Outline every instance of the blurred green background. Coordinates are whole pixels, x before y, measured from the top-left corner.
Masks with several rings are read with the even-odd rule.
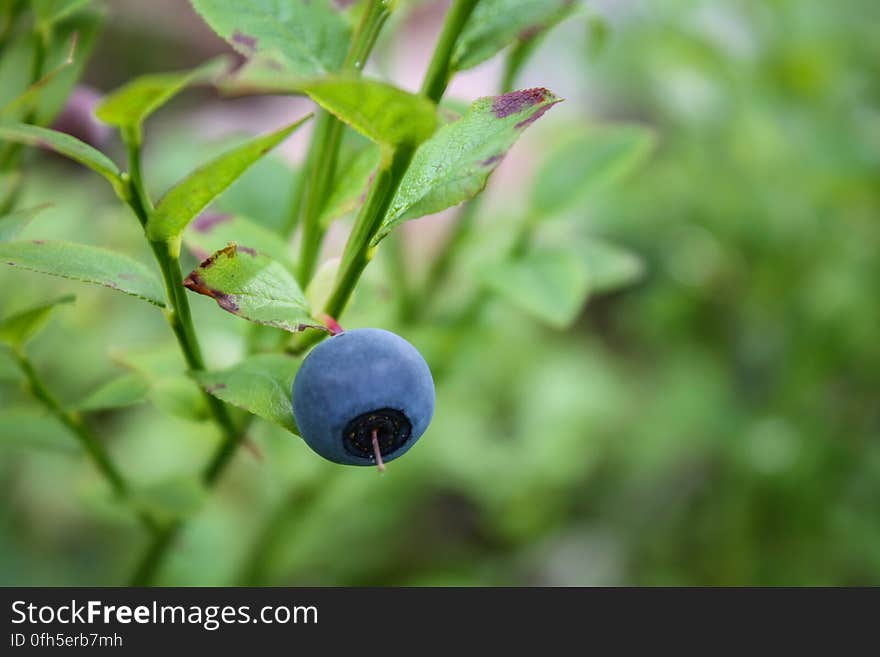
[[[185,485],[206,461],[218,437],[199,417],[198,392],[188,380],[160,312],[107,290],[7,269],[0,270],[0,310],[6,314],[70,291],[78,296],[32,344],[28,352],[55,392],[71,404],[126,371],[147,372],[153,385],[144,404],[86,415],[131,479],[191,517],[159,581],[171,585],[880,585],[880,5],[872,0],[809,3],[802,0],[623,0],[587,3],[590,11],[566,21],[543,42],[517,86],[547,86],[568,100],[532,127],[494,176],[431,321],[398,323],[387,261],[372,262],[343,326],[379,326],[398,331],[424,352],[437,376],[437,413],[420,444],[380,476],[370,468],[345,468],[324,462],[283,429],[259,420],[219,488],[202,502]],[[0,583],[6,585],[110,585],[124,582],[147,543],[141,528],[110,500],[106,486],[64,429],[29,399],[12,364],[0,358]],[[444,311],[471,298],[480,264],[498,257],[515,231],[537,166],[579,129],[623,121],[651,127],[657,146],[635,174],[587,193],[561,217],[540,224],[537,241],[617,245],[641,259],[641,277],[613,292],[598,287],[571,328],[556,329],[495,298],[465,325],[445,321]],[[136,74],[191,66],[226,48],[181,0],[112,3],[84,80],[107,92]],[[174,102],[147,126],[147,177],[158,192],[241,132],[265,131],[305,112],[308,102],[295,99],[222,99],[201,89]],[[96,177],[43,153],[29,153],[24,205],[55,203],[29,226],[25,235],[100,244],[150,260],[139,226]],[[218,202],[270,225],[279,220],[304,142],[298,136],[282,154],[262,162]],[[407,45],[424,32],[431,46],[443,12],[409,2],[379,44],[374,72],[405,80],[411,76]],[[190,298],[208,362],[218,368],[239,360],[247,325],[204,298]],[[449,220],[426,218],[407,225],[405,245],[416,277]],[[466,101],[496,92],[499,62],[490,62],[456,82],[449,95]]]

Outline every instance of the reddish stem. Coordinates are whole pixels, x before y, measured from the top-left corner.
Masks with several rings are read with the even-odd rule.
[[[372,442],[377,468],[380,473],[384,472],[385,468],[380,449],[378,441],[377,430],[373,429],[371,434],[372,438]]]
[[[325,325],[333,336],[340,334],[344,332],[344,330],[335,318],[325,313],[320,315],[319,318]]]

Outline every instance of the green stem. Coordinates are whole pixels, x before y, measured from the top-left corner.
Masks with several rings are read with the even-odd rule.
[[[36,29],[32,35],[33,43],[33,49],[31,58],[30,85],[36,84],[43,76],[45,67],[46,53],[51,36],[49,31],[42,29]],[[19,166],[23,146],[19,143],[9,142],[0,154],[0,171],[9,171]],[[7,210],[11,210],[17,200],[17,194],[13,198],[4,200],[3,204]],[[34,111],[30,111],[23,119],[24,123],[33,123],[36,117]]]
[[[335,170],[335,160],[338,155],[342,126],[336,119],[327,115],[331,120],[323,121],[319,116],[319,124],[339,123],[339,139],[334,142],[326,133],[332,127],[316,127],[306,164],[295,192],[291,210],[285,227],[289,236],[297,225],[300,206],[302,203],[305,233],[307,222],[317,223],[323,206],[308,198],[324,201],[324,196],[319,194],[320,185],[330,186]],[[180,328],[172,324],[191,369],[203,369],[189,313],[189,306],[182,287],[179,265],[176,257],[168,257],[167,244],[151,244],[160,266],[172,306],[169,321],[174,317],[179,318]],[[360,72],[390,11],[382,0],[372,0],[346,59],[343,69],[353,73]],[[227,436],[203,473],[203,479],[208,486],[214,485],[243,438],[244,431],[236,432],[224,404],[212,396],[207,395],[209,405],[217,419],[220,412],[225,418],[220,422]],[[157,535],[140,562],[132,579],[133,584],[143,586],[152,584],[175,538],[182,528],[182,523],[175,522]],[[139,188],[140,192],[131,196],[142,197],[146,204],[133,201],[132,208],[138,213],[137,206],[150,207],[139,178],[130,174],[131,185]],[[315,245],[313,241],[307,249],[314,249],[316,258],[323,236],[322,232]],[[334,151],[332,159],[325,158],[325,146]],[[134,154],[139,163],[140,151],[139,146]],[[142,221],[144,225],[149,214],[144,213]],[[310,207],[311,215],[305,212],[305,206]],[[313,174],[314,169],[321,171],[320,176]],[[132,171],[140,171],[139,167],[131,166]],[[198,368],[190,362],[192,357]],[[312,180],[318,181],[313,187]]]
[[[172,253],[167,242],[150,242],[164,280],[169,304],[166,315],[178,342],[188,367],[192,371],[201,371],[205,369],[203,357],[195,330],[187,295],[182,283],[183,279],[177,254]],[[203,473],[203,480],[208,484],[213,484],[235,452],[243,437],[242,432],[238,430],[225,404],[205,391],[204,396],[213,417],[223,432],[223,438],[220,446]]]
[[[388,163],[378,173],[346,244],[336,281],[324,309],[325,314],[337,319],[341,316],[362,273],[372,256],[371,242],[381,226],[382,221],[415,151],[413,145],[401,145],[394,152]],[[452,73],[451,56],[456,42],[469,17],[479,0],[455,0],[447,15],[444,25],[421,88],[421,93],[434,102],[439,102],[445,92]],[[305,331],[290,349],[296,354],[324,338],[327,333],[315,331]]]
[[[319,115],[303,174],[305,182],[305,193],[302,203],[303,229],[297,275],[298,281],[303,288],[307,286],[314,274],[326,230],[321,223],[321,217],[335,177],[345,124],[326,111],[322,111]],[[358,27],[341,69],[342,74],[359,75],[382,27],[390,14],[390,10],[384,0],[371,0]],[[294,220],[288,224],[294,226],[298,222]]]
[[[352,232],[345,247],[335,285],[325,305],[325,313],[334,318],[338,318],[345,308],[360,276],[372,257],[373,252],[371,241],[378,231],[395,192],[412,158],[415,148],[409,145],[402,145],[395,150],[388,164],[378,172],[367,199],[361,209]]]
[[[307,184],[308,173],[315,166],[315,162],[318,153],[317,148],[317,140],[313,137],[310,143],[306,158],[301,169],[299,170],[292,193],[285,221],[282,227],[282,233],[285,237],[290,238],[298,226],[303,205]],[[319,111],[316,121],[316,125],[320,124],[322,119],[322,115]]]
[[[204,362],[194,325],[177,253],[170,243],[163,241],[150,241],[150,246],[160,270],[166,290],[167,305],[165,313],[189,369],[193,371],[204,371]],[[142,179],[141,168],[141,147],[140,130],[130,129],[123,132],[128,153],[129,165],[127,202],[143,227],[146,225],[153,208]],[[203,479],[208,483],[213,483],[242,439],[242,433],[237,429],[225,404],[212,395],[203,392],[210,412],[223,433],[223,442],[203,474]]]
[[[171,545],[182,527],[181,521],[175,521],[160,530],[155,536],[147,551],[138,564],[129,582],[131,586],[151,586]]]
[[[445,92],[452,75],[452,53],[461,32],[479,0],[455,0],[447,15],[444,26],[435,49],[421,89],[422,94],[435,102],[439,102]]]
[[[303,205],[303,229],[298,264],[297,278],[302,288],[306,288],[315,271],[325,231],[321,225],[321,213],[325,206],[327,194],[335,173],[344,124],[326,111],[321,111],[319,116],[310,150],[317,153],[313,164],[308,171],[308,177]]]
[[[308,508],[323,494],[331,489],[334,478],[339,477],[336,470],[326,476],[315,478],[304,484],[292,486],[287,494],[268,515],[261,529],[258,533],[238,575],[238,584],[242,586],[262,586],[266,584],[268,570],[277,545],[292,521],[296,521],[295,513],[299,510]]]

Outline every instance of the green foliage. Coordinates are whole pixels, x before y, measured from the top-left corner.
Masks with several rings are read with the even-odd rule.
[[[72,455],[80,453],[77,445],[71,438],[66,428],[53,417],[38,410],[27,408],[2,408],[0,412],[0,449],[14,449],[30,452],[37,450],[45,450]]]
[[[149,485],[140,487],[133,492],[131,503],[137,508],[150,513],[155,517],[165,522],[177,519],[189,517],[199,511],[207,499],[208,493],[206,487],[193,477],[183,477],[179,476],[154,482]]]
[[[172,241],[179,238],[187,226],[211,201],[224,191],[252,165],[283,141],[308,119],[311,115],[270,134],[254,138],[218,157],[194,171],[168,191],[158,204],[154,213],[150,216],[146,228],[148,237],[154,241]]]
[[[42,329],[49,320],[56,307],[61,304],[72,303],[76,297],[68,295],[41,305],[27,309],[0,320],[0,340],[15,348],[21,348]]]
[[[326,227],[334,220],[356,210],[363,202],[376,170],[380,163],[380,150],[372,145],[366,145],[350,157],[346,165],[341,168],[336,177],[336,184],[330,192],[322,213],[321,224]]]
[[[527,41],[550,29],[570,15],[577,6],[576,0],[481,0],[477,5],[456,46],[452,61],[453,69],[466,70],[474,67],[493,56],[510,44],[520,41]]]
[[[125,194],[121,173],[115,163],[102,153],[96,149],[70,135],[49,129],[31,125],[12,123],[0,123],[0,141],[4,140],[52,150],[89,168],[106,178],[121,197]]]
[[[73,56],[76,38],[72,38],[70,46],[70,54],[54,68],[45,73],[41,78],[32,84],[18,96],[0,108],[0,114],[4,119],[13,120],[34,112],[37,108],[44,93],[45,88],[51,84],[53,80],[74,62]]]
[[[487,268],[481,272],[482,281],[496,293],[537,318],[559,328],[565,328],[577,317],[590,289],[590,275],[585,264],[569,250],[537,251],[517,259],[503,262]]]
[[[89,412],[123,408],[145,401],[150,388],[149,384],[143,376],[136,374],[130,373],[121,375],[106,382],[91,392],[75,404],[74,408],[81,412]]]
[[[209,394],[283,427],[292,433],[298,433],[290,403],[290,393],[295,375],[299,366],[299,360],[276,354],[263,354],[252,356],[225,370],[193,373],[193,376]]]
[[[77,11],[90,4],[91,0],[30,0],[35,12],[40,29],[46,29]]]
[[[0,241],[7,241],[14,240],[36,215],[47,208],[50,204],[43,204],[34,207],[19,209],[0,217]]]
[[[184,243],[199,260],[205,260],[213,253],[233,242],[242,247],[247,247],[267,256],[291,270],[293,269],[289,244],[275,232],[242,216],[217,213],[204,213],[191,223],[184,235]]]
[[[0,260],[9,266],[103,286],[134,296],[159,306],[164,306],[164,293],[161,285],[151,270],[141,263],[123,254],[97,247],[67,242],[35,240],[35,241],[8,242],[0,243]]]
[[[82,73],[100,30],[102,19],[101,13],[81,9],[87,3],[69,2],[64,6],[51,7],[51,1],[46,8],[46,21],[38,23],[36,35],[23,30],[8,39],[0,64],[0,114],[5,120],[27,121],[40,125],[47,125],[58,113]],[[38,78],[34,78],[33,51],[38,41],[45,41],[46,32],[54,36],[48,43],[43,43],[43,62]]]
[[[310,81],[303,85],[303,89],[314,101],[362,134],[384,147],[395,147],[402,144],[417,145],[431,136],[437,125],[436,108],[429,100],[380,81],[347,77],[328,77]]]
[[[246,246],[238,246],[233,243],[213,254],[186,278],[183,285],[194,292],[213,298],[221,308],[228,312],[253,322],[294,332],[316,325],[311,316],[304,294],[291,273],[275,260]]]
[[[149,400],[156,408],[170,417],[177,418],[197,423],[204,422],[209,416],[207,407],[204,397],[196,385],[184,375],[157,377],[150,381]]]
[[[139,129],[142,123],[153,113],[188,86],[210,81],[220,73],[229,63],[224,58],[217,58],[191,71],[145,75],[134,79],[119,89],[107,95],[95,110],[97,118],[122,130]]]
[[[577,249],[588,274],[590,293],[597,293],[607,292],[619,289],[631,284],[638,280],[644,274],[644,265],[639,256],[630,251],[601,239],[593,238],[585,238],[577,245]]]
[[[399,222],[438,212],[473,197],[484,188],[489,177],[527,126],[539,118],[552,106],[561,100],[545,88],[512,92],[503,96],[481,98],[474,103],[463,117],[443,127],[418,149],[403,179],[374,243],[379,241]]]
[[[455,101],[443,100],[435,133],[432,108],[400,91],[399,111],[389,118],[373,82],[350,92],[335,75],[364,2],[338,14],[333,2],[195,3],[209,21],[248,58],[234,90],[291,94],[319,78],[338,114],[382,144],[362,151],[346,127],[335,163],[316,173],[305,161],[288,166],[277,153],[259,159],[219,195],[212,174],[179,193],[184,221],[161,240],[180,238],[198,255],[240,244],[225,279],[253,314],[297,324],[348,280],[353,296],[340,321],[345,327],[380,326],[403,334],[429,359],[438,393],[437,413],[426,436],[384,475],[321,463],[294,434],[289,388],[314,330],[293,336],[240,322],[181,288],[182,274],[198,264],[158,243],[163,285],[148,269],[150,295],[171,303],[162,310],[86,287],[55,325],[44,307],[15,319],[17,310],[57,297],[59,281],[10,267],[0,270],[6,332],[16,340],[32,335],[25,354],[62,414],[42,401],[14,349],[0,348],[0,485],[7,501],[0,514],[0,582],[15,585],[115,585],[150,546],[131,508],[187,523],[165,552],[154,581],[161,584],[348,585],[753,585],[868,584],[880,581],[880,456],[877,413],[880,192],[877,183],[877,2],[640,2],[638,10],[587,2],[592,18],[542,38],[568,7],[558,3],[482,0],[455,52],[459,69],[506,49],[500,78],[481,89],[482,74],[454,81]],[[52,201],[33,227],[57,239],[108,245],[139,260],[150,255],[137,221],[96,180],[19,143],[39,143],[45,135],[2,123],[0,142],[0,236],[16,240],[29,208]],[[203,104],[168,104],[143,145],[143,171],[126,173],[74,142],[60,145],[113,181],[122,200],[134,202],[141,176],[149,192],[161,191],[238,141],[208,137],[260,125],[264,116],[304,100],[206,99]],[[96,33],[101,16],[79,9],[38,30],[31,3],[16,3],[25,13],[0,43],[0,103],[18,123],[47,126],[85,62],[88,29]],[[538,123],[506,157],[504,172],[457,214],[409,225],[396,239],[340,261],[347,235],[364,236],[405,213],[416,216],[466,200],[487,181],[473,163],[492,159],[496,121],[456,137],[473,117],[467,105],[522,74],[538,85],[548,70],[570,100]],[[202,59],[201,40],[127,29],[126,3],[104,3],[113,17],[88,80],[98,88]],[[368,231],[356,219],[331,225],[305,295],[288,283],[296,193],[317,177],[326,181],[322,227],[361,208],[368,190],[388,190],[405,175],[400,191],[370,201]],[[391,21],[380,35],[372,70],[410,72],[410,39],[440,33],[424,13]],[[87,499],[110,490],[74,432],[90,428],[128,482],[132,497],[101,515]],[[67,255],[41,257],[38,269],[121,283],[107,263],[72,266]],[[218,471],[223,485],[206,504],[203,473],[229,443],[264,455],[258,463],[241,449]],[[39,257],[34,242],[0,242],[3,262]],[[80,33],[74,62],[61,68],[74,32]],[[234,436],[216,420],[218,407],[229,414]],[[427,137],[418,150],[399,138]],[[168,92],[161,84],[141,108]]]
[[[655,138],[653,132],[643,127],[635,125],[613,125],[594,128],[571,135],[546,159],[536,176],[531,203],[535,212],[546,216],[550,216],[577,209],[603,189],[621,180],[643,164],[653,149]]]
[[[303,77],[315,76],[338,70],[345,56],[349,38],[349,27],[346,20],[331,0],[260,0],[244,3],[233,0],[191,0],[195,9],[215,31],[247,58],[257,53],[278,61],[290,72]]]

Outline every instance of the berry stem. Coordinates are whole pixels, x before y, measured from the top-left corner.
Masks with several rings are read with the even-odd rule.
[[[371,433],[372,444],[375,458],[377,466],[379,473],[383,473],[385,469],[378,440],[377,430],[373,429]]]

